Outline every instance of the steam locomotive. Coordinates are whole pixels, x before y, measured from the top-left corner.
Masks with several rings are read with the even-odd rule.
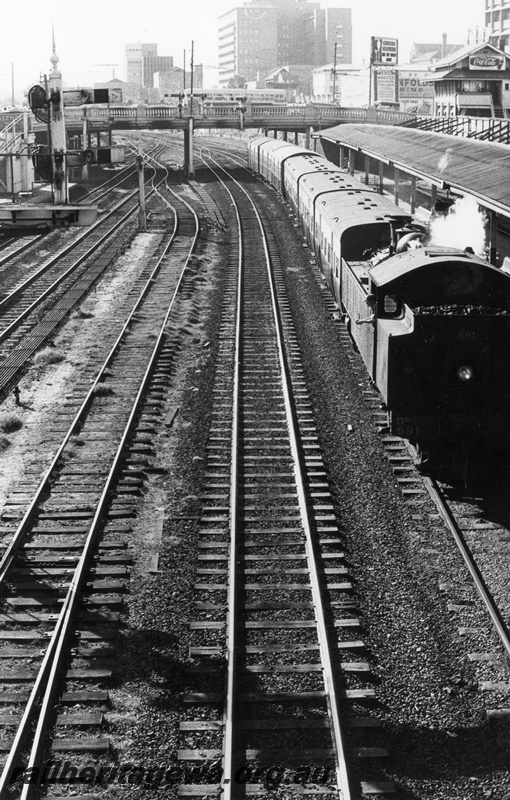
[[[281,192],[296,214],[369,373],[388,409],[391,433],[409,440],[430,470],[441,470],[455,478],[485,468],[500,454],[506,462],[510,440],[510,277],[473,253],[453,248],[427,246],[425,230],[391,201],[315,153],[280,140],[257,137],[248,144],[248,165]]]

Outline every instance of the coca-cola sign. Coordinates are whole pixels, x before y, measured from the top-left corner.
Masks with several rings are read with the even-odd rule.
[[[486,55],[480,54],[478,55],[470,56],[469,61],[469,69],[494,70],[500,70],[504,68],[504,59],[502,56],[494,55]]]

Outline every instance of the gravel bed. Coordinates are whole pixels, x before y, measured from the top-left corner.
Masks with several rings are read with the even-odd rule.
[[[182,770],[176,759],[177,748],[187,746],[179,736],[178,727],[181,720],[199,718],[212,710],[198,705],[187,707],[181,701],[183,691],[203,691],[203,676],[192,676],[186,668],[193,663],[189,655],[190,636],[189,623],[203,614],[194,610],[195,592],[196,544],[201,508],[199,493],[203,480],[211,407],[210,400],[213,382],[223,287],[226,237],[222,232],[208,230],[195,260],[196,273],[190,311],[179,329],[183,343],[173,367],[165,404],[159,422],[158,434],[153,441],[158,469],[146,482],[143,503],[134,522],[131,536],[124,537],[132,546],[135,557],[122,628],[116,645],[123,658],[116,661],[114,685],[110,690],[111,706],[107,716],[108,734],[114,746],[109,764],[142,766],[147,776],[149,767],[158,768],[159,779],[145,786],[145,778],[123,786],[117,779],[108,784],[107,798],[147,798],[175,796]],[[216,632],[200,631],[192,637],[195,647],[215,644]],[[178,407],[178,412],[170,430],[161,426],[161,420],[170,407]],[[158,573],[148,571],[153,551],[159,552]],[[157,518],[164,518],[160,543],[155,538]],[[209,691],[220,691],[222,687],[217,678],[210,681]],[[196,195],[185,188],[186,199],[196,203]],[[212,590],[208,599],[218,602],[218,594]],[[206,582],[208,576],[199,576],[200,582]]]
[[[353,367],[323,306],[321,294],[309,266],[309,254],[272,189],[265,190],[265,202],[276,237],[281,244],[287,282],[306,375],[342,538],[355,581],[356,611],[344,592],[331,591],[332,599],[340,601],[349,615],[361,616],[365,644],[377,681],[378,705],[370,712],[384,720],[390,757],[386,765],[387,779],[396,781],[401,800],[460,800],[510,797],[505,726],[490,726],[486,721],[484,699],[478,688],[479,681],[499,674],[492,664],[469,664],[466,652],[491,650],[486,620],[477,607],[468,605],[451,613],[438,585],[447,581],[465,587],[466,576],[456,551],[441,526],[435,525],[429,508],[405,505],[361,392],[370,386],[363,370]],[[189,646],[216,645],[218,632],[203,630],[190,635],[189,622],[204,615],[195,611],[196,550],[214,374],[228,234],[212,227],[199,255],[195,296],[198,321],[183,326],[184,343],[173,373],[165,407],[179,406],[173,428],[159,431],[154,444],[161,473],[151,474],[146,484],[144,498],[129,540],[136,555],[118,648],[107,726],[114,747],[110,759],[91,760],[96,765],[143,766],[147,786],[136,780],[128,785],[111,780],[107,793],[108,799],[174,797],[182,773],[175,756],[178,747],[193,746],[194,737],[179,737],[179,721],[211,717],[213,708],[221,720],[222,707],[182,703],[182,693],[205,686],[201,676],[189,675]],[[322,717],[325,709],[310,701],[291,710],[280,704],[280,713]],[[311,642],[309,630],[279,632],[279,641],[290,644]],[[274,714],[275,704],[245,706],[246,718],[263,718]],[[249,630],[245,641],[250,646],[273,642],[272,632]],[[222,191],[205,184],[227,218]],[[367,685],[362,675],[349,675],[348,688]],[[468,644],[458,630],[461,626],[479,631]],[[356,651],[342,651],[342,661],[366,660]],[[301,651],[300,662],[313,664],[317,656],[313,651]],[[148,568],[154,550],[160,553],[157,574]],[[366,717],[367,708],[354,702],[348,712]],[[338,641],[353,639],[352,631],[338,629]],[[164,514],[161,543],[155,533],[160,515]],[[261,586],[270,587],[272,576],[256,576]],[[303,593],[289,589],[288,600],[299,601]],[[218,593],[213,590],[200,598],[218,602]],[[250,685],[263,685],[266,676],[256,675]],[[82,786],[80,793],[97,792],[99,787]],[[253,591],[253,603],[268,593]],[[292,583],[306,582],[305,576],[294,575]],[[264,663],[283,663],[272,654]],[[218,739],[200,737],[215,747]],[[190,189],[183,190],[188,199],[196,198]],[[252,620],[263,618],[262,612],[253,612]],[[280,675],[282,689],[288,677]],[[492,692],[491,703],[500,696]]]
[[[506,727],[490,725],[486,719],[485,698],[479,690],[479,681],[494,678],[494,666],[469,664],[465,637],[458,630],[470,624],[463,610],[461,617],[449,612],[438,585],[446,580],[465,586],[470,580],[445,529],[434,523],[433,509],[426,503],[418,507],[407,504],[402,498],[362,394],[370,385],[364,370],[351,367],[352,354],[343,350],[333,321],[326,316],[320,290],[309,266],[310,251],[297,236],[285,205],[274,211],[275,192],[267,187],[266,211],[279,242],[283,244],[285,275],[324,458],[332,488],[333,500],[355,579],[357,604],[361,611],[365,640],[378,683],[376,714],[384,720],[390,757],[386,767],[388,778],[397,781],[399,798],[406,800],[436,800],[510,796]],[[473,609],[471,624],[478,632],[479,645],[483,651],[497,649],[485,615]],[[436,549],[437,559],[426,551]]]

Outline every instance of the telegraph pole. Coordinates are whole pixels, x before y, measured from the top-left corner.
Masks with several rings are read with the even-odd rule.
[[[189,137],[188,158],[188,178],[194,178],[195,173],[194,164],[193,141],[194,120],[193,115],[193,99],[194,77],[194,41],[192,41],[191,46],[190,73],[190,99],[188,125],[189,125],[188,132]]]
[[[337,47],[338,45],[335,41],[334,50],[333,73],[332,101],[334,105],[335,102],[336,88],[336,77],[337,55]]]
[[[146,207],[145,196],[144,173],[144,161],[141,143],[140,142],[136,159],[138,167],[139,185],[139,229],[142,233],[146,231]]]
[[[190,72],[190,115],[193,116],[193,100],[194,78],[194,41],[192,41],[191,46]]]

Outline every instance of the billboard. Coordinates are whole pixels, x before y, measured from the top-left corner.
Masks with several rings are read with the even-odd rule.
[[[398,39],[382,37],[371,37],[371,64],[383,64],[394,65],[398,63]]]
[[[423,98],[433,98],[435,94],[434,86],[427,82],[427,75],[422,72],[417,71],[399,70],[399,99],[403,101],[421,100]]]
[[[469,55],[469,70],[486,70],[495,71],[505,69],[505,55],[498,53],[489,47],[486,47],[473,54]]]
[[[376,70],[374,77],[374,101],[382,103],[386,102],[390,103],[394,103],[398,101],[398,91],[397,74],[395,70],[390,69],[386,70]]]

